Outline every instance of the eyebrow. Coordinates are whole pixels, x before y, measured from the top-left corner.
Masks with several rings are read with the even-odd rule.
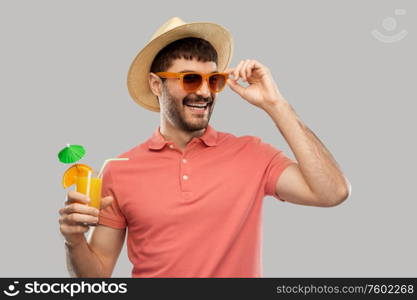
[[[177,73],[195,72],[197,71],[194,70],[182,70]],[[208,74],[216,73],[219,71],[217,70],[215,71],[213,71]]]

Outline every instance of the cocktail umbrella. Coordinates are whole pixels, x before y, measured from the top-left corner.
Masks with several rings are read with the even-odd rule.
[[[69,163],[73,163],[78,161],[84,156],[86,152],[83,146],[79,145],[73,145],[67,144],[67,146],[61,150],[58,154],[58,157],[61,162],[69,164]]]

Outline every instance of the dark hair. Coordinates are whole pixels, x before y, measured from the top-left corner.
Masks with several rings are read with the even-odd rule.
[[[200,38],[190,37],[174,41],[166,46],[158,52],[152,63],[150,72],[159,72],[166,71],[172,64],[172,60],[183,58],[189,60],[196,59],[203,62],[212,61],[217,64],[217,53],[214,47],[207,41]]]

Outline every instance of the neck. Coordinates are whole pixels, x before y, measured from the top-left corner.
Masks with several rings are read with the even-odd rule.
[[[192,140],[193,137],[199,137],[203,135],[206,129],[206,128],[200,130],[192,131],[185,131],[177,127],[176,127],[168,121],[166,120],[161,120],[160,125],[160,132],[164,139],[175,143],[180,149],[184,149],[188,143]]]

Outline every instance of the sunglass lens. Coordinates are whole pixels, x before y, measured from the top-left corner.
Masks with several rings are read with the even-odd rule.
[[[198,74],[187,74],[183,77],[183,81],[184,89],[188,91],[193,91],[197,90],[200,86],[202,82],[202,76]]]
[[[225,87],[226,80],[225,76],[221,74],[215,74],[211,76],[210,75],[209,80],[210,87],[213,91],[217,92],[223,89],[224,85]]]

